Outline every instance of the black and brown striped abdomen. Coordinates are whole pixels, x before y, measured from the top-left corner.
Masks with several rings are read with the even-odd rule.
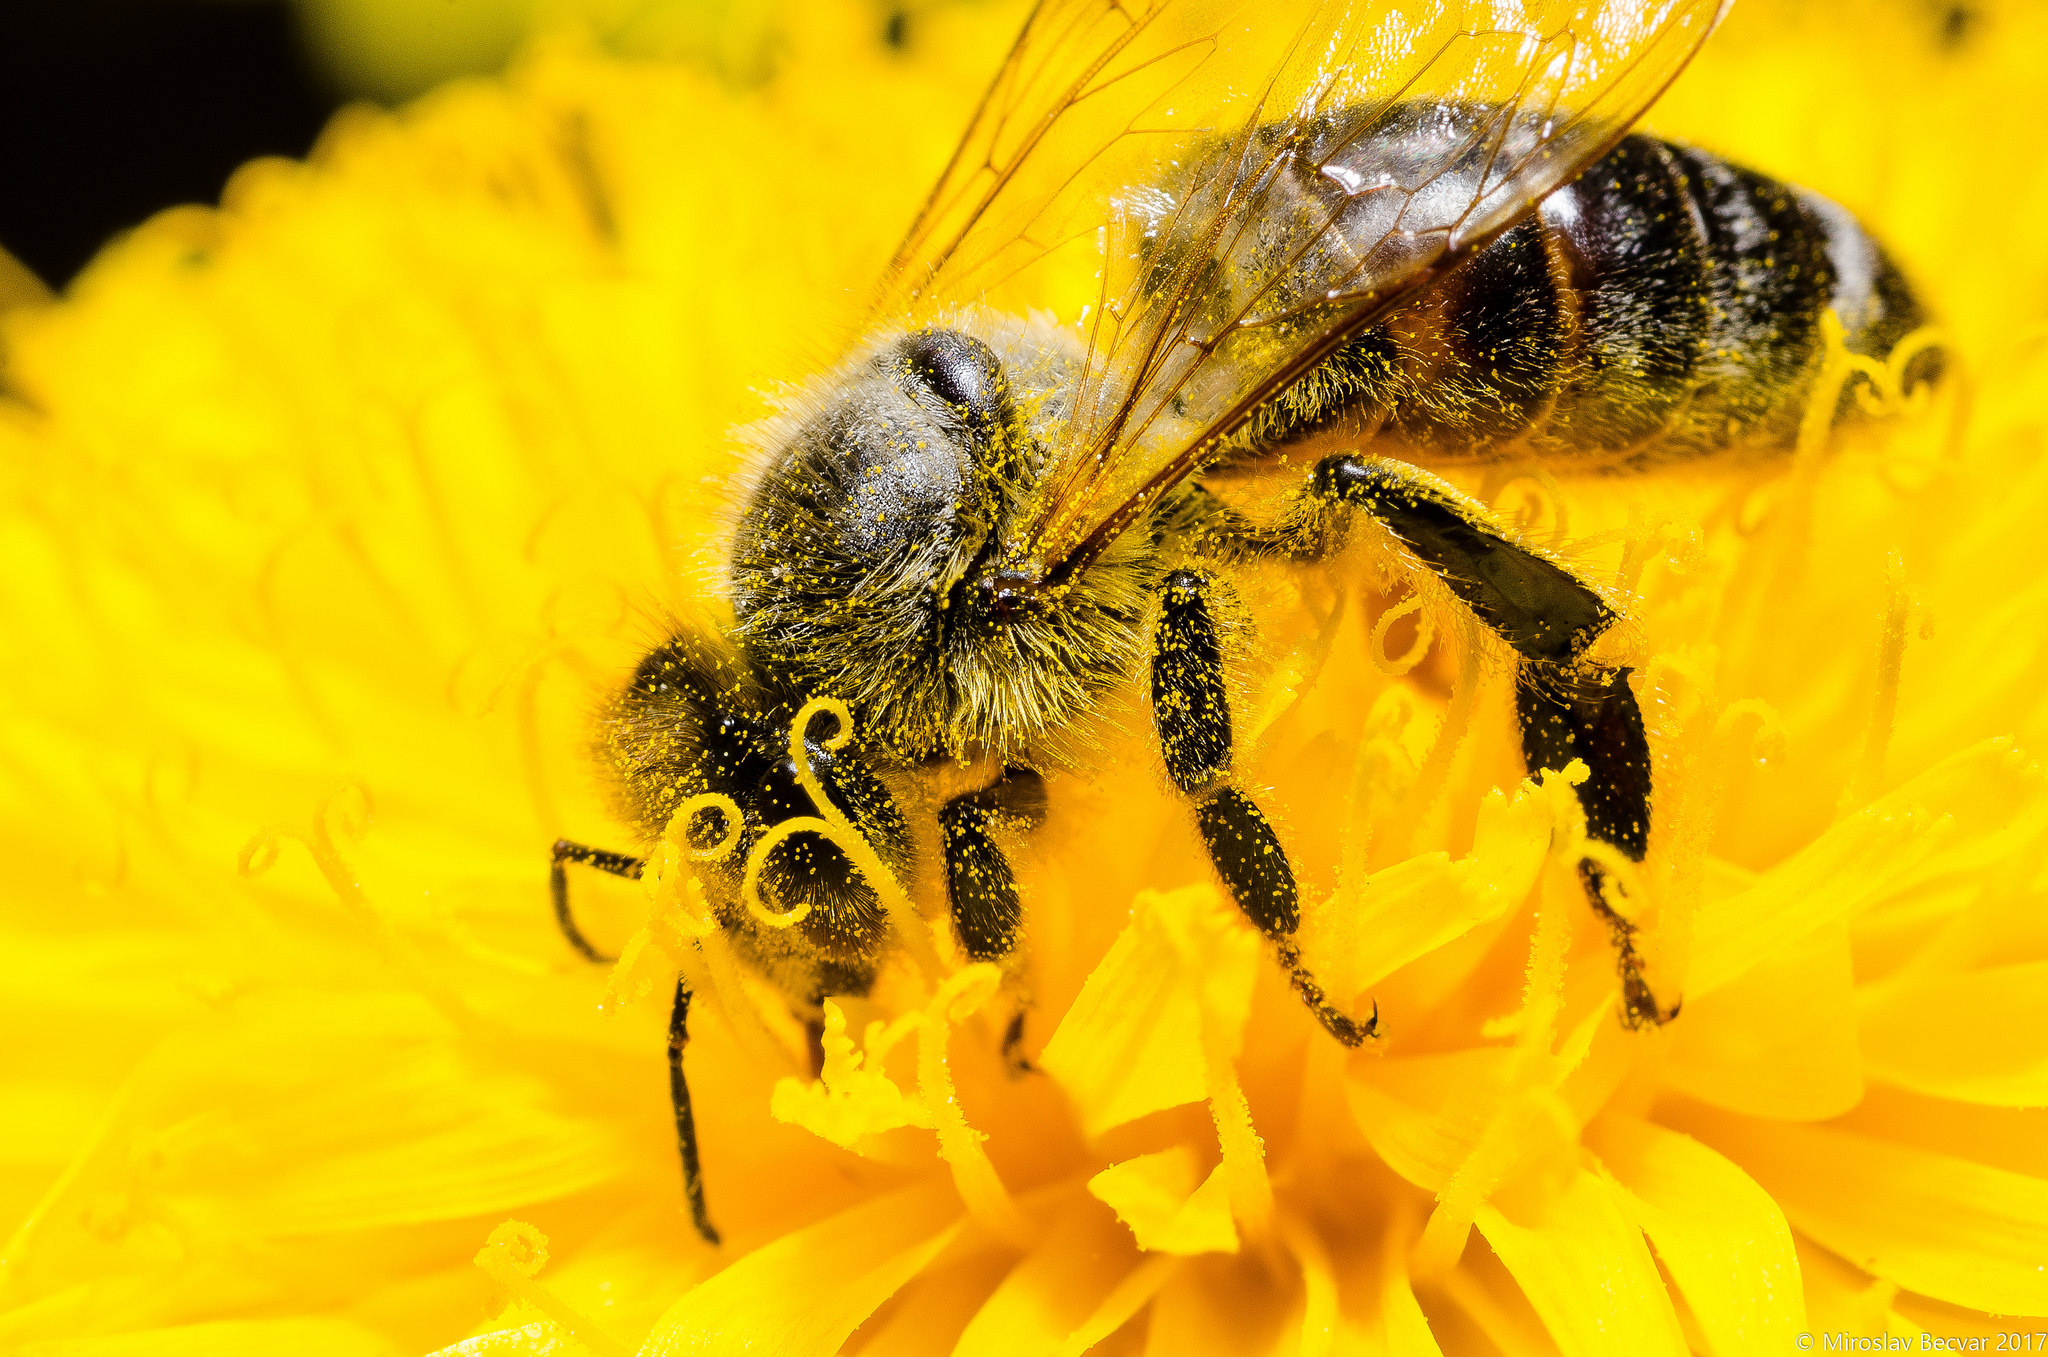
[[[1691,149],[1632,134],[1576,181],[1543,200],[1536,212],[1387,319],[1361,332],[1259,411],[1233,443],[1249,453],[1320,436],[1391,436],[1435,460],[1484,460],[1525,455],[1604,466],[1625,466],[1733,447],[1789,446],[1824,356],[1821,316],[1831,306],[1844,323],[1849,351],[1882,358],[1925,317],[1898,269],[1848,212],[1829,202]],[[1936,354],[1928,352],[1913,378],[1931,377]]]

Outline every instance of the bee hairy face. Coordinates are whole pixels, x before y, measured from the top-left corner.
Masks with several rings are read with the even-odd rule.
[[[1096,564],[1077,586],[1049,594],[1012,560],[1011,531],[1030,500],[1073,368],[1065,335],[992,321],[985,339],[949,325],[895,334],[871,346],[798,402],[799,415],[775,426],[737,532],[731,568],[736,641],[753,660],[800,690],[841,692],[863,719],[862,739],[903,760],[1012,756],[1068,720],[1124,675],[1139,648],[1147,558],[1140,542]]]

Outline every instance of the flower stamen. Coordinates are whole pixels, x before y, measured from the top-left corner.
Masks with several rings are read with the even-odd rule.
[[[918,1072],[920,1091],[926,1114],[938,1136],[940,1155],[951,1168],[955,1184],[972,1217],[999,1237],[1023,1248],[1034,1232],[1003,1184],[982,1146],[986,1136],[969,1125],[955,1093],[947,1053],[952,1025],[967,1018],[999,990],[1003,975],[992,963],[976,963],[950,976],[927,1005],[919,1031]]]
[[[547,1261],[547,1237],[534,1227],[521,1221],[508,1221],[493,1229],[484,1247],[475,1255],[475,1264],[521,1301],[542,1313],[598,1357],[627,1357],[625,1350],[606,1335],[590,1321],[533,1278]]]
[[[340,904],[375,941],[389,963],[446,1018],[464,1028],[471,1024],[470,1009],[433,972],[393,927],[389,919],[369,901],[355,870],[335,846],[334,827],[352,842],[364,837],[375,811],[368,786],[352,778],[331,789],[318,803],[309,829],[292,826],[269,826],[252,836],[237,856],[237,871],[244,879],[262,876],[277,862],[281,841],[290,840],[303,846]]]
[[[1425,612],[1418,617],[1415,638],[1399,658],[1390,658],[1386,651],[1387,634],[1392,625],[1403,617],[1421,612],[1423,601],[1421,594],[1411,594],[1406,600],[1384,612],[1374,625],[1370,638],[1368,655],[1375,667],[1390,677],[1405,676],[1425,657],[1434,638],[1434,618]]]
[[[1896,715],[1903,659],[1914,601],[1904,582],[1903,561],[1895,549],[1887,555],[1887,607],[1879,651],[1877,686],[1870,720],[1856,770],[1838,806],[1838,814],[1849,814],[1873,802],[1882,790],[1885,761]]]

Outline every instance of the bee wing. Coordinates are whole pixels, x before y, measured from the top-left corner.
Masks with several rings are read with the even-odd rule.
[[[1348,335],[1448,270],[1611,147],[1680,69],[1717,21],[1727,0],[1041,0],[888,272],[883,306],[915,320],[966,304],[1035,305],[1083,315],[1084,359],[1078,390],[1060,417],[1039,499],[1013,552],[1060,578],[1085,565],[1264,399],[1310,368]]]

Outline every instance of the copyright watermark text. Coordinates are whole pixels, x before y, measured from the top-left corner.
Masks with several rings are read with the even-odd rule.
[[[1803,1332],[1796,1335],[1795,1344],[1800,1351],[1845,1352],[2048,1352],[2048,1332],[2006,1332],[1984,1335],[1946,1336],[1924,1332],[1910,1336],[1891,1334],[1872,1336],[1844,1332],[1820,1333]]]

